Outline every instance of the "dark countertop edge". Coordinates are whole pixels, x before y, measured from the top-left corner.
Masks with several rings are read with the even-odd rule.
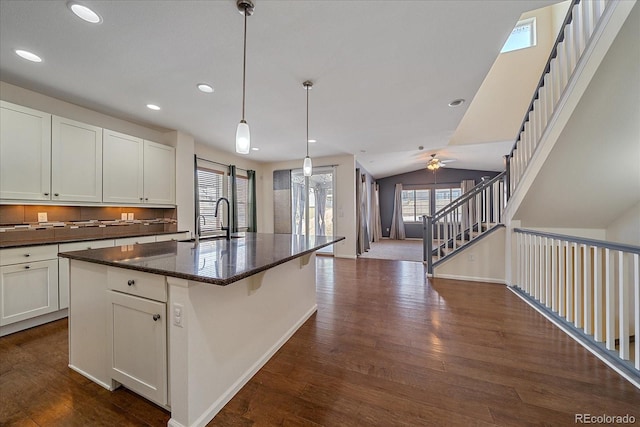
[[[81,261],[127,269],[166,276],[174,277],[199,282],[222,286],[226,286],[230,284],[285,263],[292,260],[316,251],[322,248],[336,243],[345,239],[345,237],[338,237],[335,241],[323,244],[313,248],[271,263],[266,265],[255,268],[225,279],[221,279],[211,278],[172,271],[127,264],[123,264],[116,262],[96,259],[74,255],[75,252],[58,253],[59,257],[67,258]]]
[[[34,242],[30,241],[22,243],[23,242],[18,243],[14,242],[6,245],[0,242],[0,249],[5,249],[36,246],[55,245],[88,241],[97,241],[121,239],[127,238],[151,236],[169,234],[173,234],[186,233],[188,230],[182,231],[163,231],[148,233],[142,233],[121,235],[110,237],[90,238],[92,237],[84,238],[75,238],[67,240],[60,240],[53,242]]]

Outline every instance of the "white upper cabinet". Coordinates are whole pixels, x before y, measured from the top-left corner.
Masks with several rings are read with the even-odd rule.
[[[152,204],[171,205],[175,204],[175,148],[112,131],[105,129],[103,135],[103,201],[108,203],[145,204]]]
[[[102,202],[102,128],[89,125],[60,117],[53,116],[52,123],[52,175],[51,200],[57,201]]]
[[[175,204],[175,149],[176,148],[144,140],[144,203],[157,204]]]
[[[135,204],[144,202],[143,181],[143,140],[135,137],[104,129],[103,134],[103,202]]]
[[[16,200],[51,200],[51,115],[46,113],[6,102],[0,100],[0,198]]]

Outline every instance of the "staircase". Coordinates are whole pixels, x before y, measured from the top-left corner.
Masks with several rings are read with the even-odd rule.
[[[460,197],[431,216],[423,216],[423,260],[427,265],[428,274],[433,274],[433,268],[446,259],[476,241],[503,224],[504,211],[506,204],[506,171],[489,180],[484,180]]]

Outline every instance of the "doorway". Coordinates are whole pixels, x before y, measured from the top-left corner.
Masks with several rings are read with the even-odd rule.
[[[291,234],[308,235],[334,236],[335,225],[334,208],[335,182],[335,172],[334,167],[321,167],[314,168],[311,177],[305,177],[301,169],[291,170],[291,201],[292,213]],[[333,255],[333,245],[318,250],[318,253]]]

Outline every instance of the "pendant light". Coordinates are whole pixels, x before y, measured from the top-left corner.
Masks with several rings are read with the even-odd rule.
[[[313,84],[311,81],[304,81],[303,85],[306,91],[306,105],[307,109],[306,122],[306,156],[303,163],[303,170],[304,176],[312,176],[312,162],[309,156],[309,92],[312,88]]]
[[[245,119],[245,92],[246,70],[246,49],[247,27],[247,17],[253,14],[254,8],[254,3],[250,0],[237,0],[237,6],[238,10],[244,17],[244,35],[243,58],[243,71],[242,94],[242,118],[237,127],[236,136],[236,152],[240,154],[248,154],[250,150],[250,132],[249,127]]]

